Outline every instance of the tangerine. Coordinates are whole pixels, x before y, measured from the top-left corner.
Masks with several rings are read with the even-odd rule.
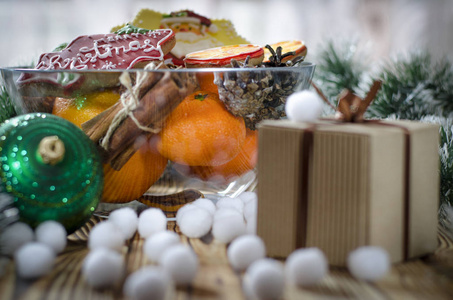
[[[197,72],[196,77],[202,91],[210,92],[214,93],[218,93],[218,88],[217,86],[214,82],[214,74],[211,72]]]
[[[155,140],[156,136],[153,136],[145,141],[120,170],[115,170],[108,164],[104,164],[104,184],[105,186],[102,198],[103,202],[116,203],[122,203],[131,201],[137,199],[145,193],[162,175],[167,165],[167,159],[160,154],[157,150]]]
[[[196,91],[185,98],[170,114],[166,120],[162,130],[159,134],[160,138],[157,145],[159,152],[173,162],[185,165],[198,166],[216,166],[221,165],[229,161],[238,155],[240,151],[246,135],[246,130],[244,120],[240,117],[233,116],[219,99],[218,94],[212,93],[205,91]]]
[[[188,167],[176,166],[176,169],[186,175],[198,177],[203,180],[220,180],[229,182],[255,168],[257,160],[258,131],[256,130],[247,129],[246,137],[240,152],[237,156],[230,161],[222,165],[216,166],[192,166]]]
[[[155,141],[156,135],[149,140],[145,140],[143,144],[138,145],[138,149],[134,154],[119,171],[114,170],[108,164],[104,164],[104,189],[102,198],[102,202],[117,203],[129,202],[136,199],[145,193],[151,185],[155,183],[161,176],[167,164],[167,159],[161,155],[157,150]],[[53,109],[53,114],[57,115],[66,119],[81,127],[81,124],[91,119],[111,106],[119,100],[120,95],[113,91],[100,91],[85,96],[81,96],[74,98],[56,98]]]
[[[105,91],[94,92],[85,96],[80,96],[73,98],[65,98],[57,97],[55,100],[52,113],[61,117],[81,127],[81,124],[93,118],[116,103],[120,99],[120,95],[114,91],[110,90],[103,90]]]

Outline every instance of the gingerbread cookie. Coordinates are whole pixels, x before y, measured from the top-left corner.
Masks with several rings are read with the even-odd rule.
[[[167,28],[171,29],[175,32],[177,42],[175,46],[165,58],[177,65],[183,65],[183,60],[186,54],[197,51],[210,48],[227,45],[242,44],[248,44],[249,42],[237,34],[231,22],[227,20],[212,20],[188,10],[179,11],[168,14],[164,14],[148,9],[142,9],[133,20],[132,24],[139,27],[148,29],[163,28]]]
[[[101,34],[78,37],[74,40],[65,48],[59,52],[45,53],[40,56],[36,69],[50,70],[59,69],[74,69],[78,70],[91,69],[97,69],[101,70],[112,69],[129,69],[144,61],[161,60],[174,46],[176,42],[175,35],[171,29],[158,29],[145,32],[147,33]]]
[[[138,68],[154,60],[163,60],[165,55],[173,48],[176,42],[174,32],[170,29],[145,30],[128,25],[115,33],[90,35],[77,37],[60,51],[42,54],[35,68],[39,70],[81,70],[94,69],[101,70]],[[25,96],[39,97],[42,90],[46,90],[45,94],[53,96],[66,96],[77,90],[81,92],[87,92],[102,87],[110,87],[118,85],[118,75],[113,73],[89,73],[85,74],[65,72],[42,73],[36,72],[24,72],[18,80],[21,91]]]

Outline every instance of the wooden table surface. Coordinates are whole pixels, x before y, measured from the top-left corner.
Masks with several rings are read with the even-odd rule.
[[[448,232],[439,227],[438,239],[439,243],[438,250],[430,256],[404,263],[394,265],[389,274],[376,283],[367,283],[356,280],[344,269],[330,269],[329,275],[320,283],[310,288],[302,288],[286,285],[283,298],[288,299],[453,299],[453,245],[451,237]],[[80,272],[83,261],[88,252],[87,245],[88,233],[95,223],[103,220],[94,216],[84,227],[68,237],[68,245],[63,253],[58,256],[53,271],[49,274],[39,279],[32,281],[24,281],[16,276],[14,263],[10,261],[6,263],[5,273],[0,279],[0,300],[17,299],[53,299],[57,300],[70,299],[124,299],[121,284],[112,289],[100,291],[89,287]],[[192,247],[198,255],[200,262],[200,268],[192,285],[186,288],[177,288],[174,299],[245,299],[241,286],[243,275],[232,270],[229,265],[226,255],[226,245],[218,242],[209,235],[201,239],[189,239],[181,235],[182,242]],[[126,263],[126,270],[128,274],[148,263],[142,251],[143,241],[137,233],[124,247],[123,252]],[[180,233],[174,222],[169,222],[168,229]]]

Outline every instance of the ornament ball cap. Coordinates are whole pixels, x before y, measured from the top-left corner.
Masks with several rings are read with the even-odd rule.
[[[52,165],[55,165],[64,159],[65,149],[64,143],[58,136],[54,135],[52,136],[47,136],[42,139],[39,144],[38,149],[38,153],[44,163]]]

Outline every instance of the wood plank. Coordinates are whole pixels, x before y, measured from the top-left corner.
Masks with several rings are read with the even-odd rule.
[[[204,239],[187,239],[188,243],[198,255],[200,264],[200,269],[194,281],[189,294],[192,299],[243,299],[240,274],[235,272],[229,265],[226,253],[226,245],[212,239],[212,236]]]
[[[181,234],[178,227],[175,222],[169,222],[168,229],[174,231],[180,235],[182,243],[187,245],[192,248],[199,258],[199,269],[192,285],[186,288],[177,288],[177,299],[243,299],[240,276],[230,268],[226,254],[226,245],[214,240],[210,233],[204,237],[197,239],[191,239]]]
[[[10,259],[6,257],[1,257],[1,263],[0,286],[0,297],[2,300],[4,296],[5,299],[12,299],[14,296],[15,287],[16,283],[15,276],[10,275],[15,273],[15,270],[14,265]]]
[[[412,299],[453,299],[453,245],[451,234],[442,228],[439,228],[439,246],[436,252],[429,256],[393,266],[390,273],[377,283],[371,283],[355,280],[345,268],[331,268],[328,276],[317,285],[303,288],[286,284],[283,299]],[[82,228],[68,237],[68,246],[56,259],[55,266],[51,273],[37,280],[27,281],[17,277],[13,262],[7,263],[0,281],[0,299],[53,299],[57,300],[72,299],[116,299],[124,299],[122,292],[123,281],[112,289],[100,290],[92,289],[85,281],[81,273],[83,261],[88,252],[87,245],[89,231],[98,222],[103,220],[99,218],[93,218]],[[181,234],[175,222],[168,222],[168,229],[180,234],[182,242],[192,248],[199,257],[200,267],[193,284],[187,287],[177,287],[173,299],[245,299],[242,289],[243,273],[235,272],[229,265],[226,253],[227,245],[218,242],[209,234],[200,239],[190,239]],[[123,248],[126,275],[150,263],[143,254],[143,240],[137,233]]]

